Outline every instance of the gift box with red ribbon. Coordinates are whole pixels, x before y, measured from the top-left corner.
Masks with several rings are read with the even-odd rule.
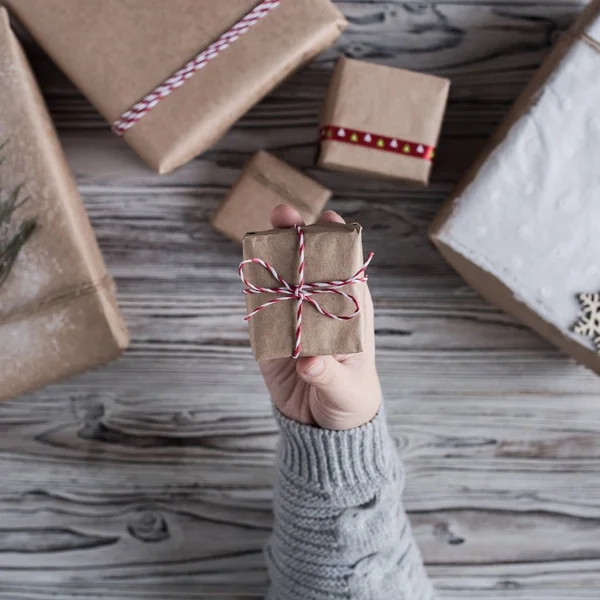
[[[450,84],[448,79],[341,57],[337,64],[321,117],[321,147],[319,165],[325,168],[395,179],[424,185],[428,183],[447,102]]]

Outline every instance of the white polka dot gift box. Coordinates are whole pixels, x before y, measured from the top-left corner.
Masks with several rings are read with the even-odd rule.
[[[169,173],[214,145],[238,119],[284,79],[323,50],[332,45],[347,25],[345,18],[330,0],[96,0],[7,0],[6,4],[39,44],[112,125],[113,132],[124,139],[150,166],[160,173]]]
[[[442,210],[432,228],[431,239],[446,258],[471,285],[490,301],[522,321],[586,366],[600,374],[600,0],[596,0],[584,12],[572,29],[564,36],[517,103],[493,139],[488,150],[458,187],[452,199]]]

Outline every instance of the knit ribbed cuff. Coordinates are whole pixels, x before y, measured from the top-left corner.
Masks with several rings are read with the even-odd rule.
[[[288,419],[276,410],[276,418],[281,430],[281,438],[279,448],[279,458],[287,472],[296,477],[301,479],[313,488],[328,489],[368,486],[381,483],[382,479],[393,479],[397,458],[394,446],[389,434],[384,416],[380,414],[369,423],[358,428],[346,431],[333,431],[301,424]]]

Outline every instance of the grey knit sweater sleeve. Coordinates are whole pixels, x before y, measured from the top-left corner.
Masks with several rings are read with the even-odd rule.
[[[298,424],[277,413],[281,436],[278,449],[274,504],[274,530],[266,551],[271,585],[268,600],[434,600],[434,592],[428,579],[401,502],[403,471],[387,429],[384,417],[380,415],[367,425],[346,432],[335,432]]]

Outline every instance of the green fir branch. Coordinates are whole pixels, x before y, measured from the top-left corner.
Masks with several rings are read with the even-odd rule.
[[[37,218],[32,218],[26,219],[18,228],[15,234],[3,236],[3,231],[7,230],[16,211],[30,201],[30,196],[20,198],[25,185],[21,184],[11,191],[5,200],[0,200],[0,288],[8,277],[21,251],[33,234],[37,228]],[[5,149],[8,142],[0,143],[0,153]],[[4,160],[4,156],[0,156],[0,166]],[[8,237],[8,241],[3,241],[3,237]]]
[[[8,277],[22,249],[33,234],[37,228],[37,221],[34,217],[23,222],[16,234],[11,237],[5,246],[0,245],[0,288]]]
[[[8,199],[3,202],[0,202],[0,227],[6,227],[10,222],[13,214],[29,200],[29,196],[20,201],[19,202],[19,197],[25,184],[21,184],[10,193]]]

